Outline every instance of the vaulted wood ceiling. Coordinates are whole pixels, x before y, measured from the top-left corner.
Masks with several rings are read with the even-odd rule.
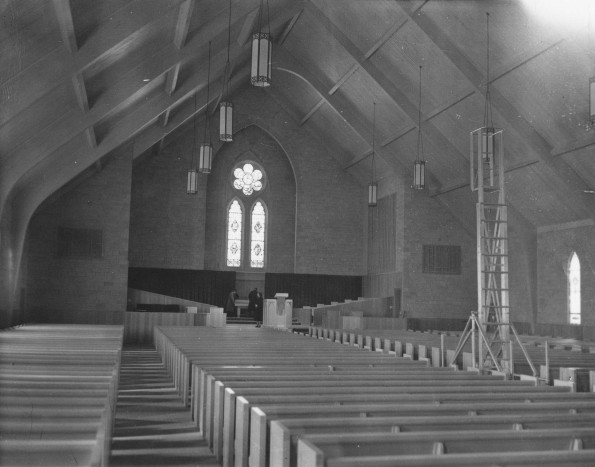
[[[270,22],[274,41],[272,94],[302,126],[308,126],[326,140],[339,164],[365,184],[369,181],[372,141],[373,102],[377,102],[375,141],[378,171],[384,177],[401,176],[408,181],[417,150],[419,66],[423,66],[422,120],[424,155],[428,162],[428,193],[464,220],[474,221],[473,196],[469,189],[469,132],[483,125],[486,82],[486,12],[490,13],[490,85],[494,124],[504,129],[507,196],[515,211],[536,227],[595,219],[595,197],[583,191],[595,187],[595,134],[589,120],[589,78],[595,74],[594,55],[595,31],[590,31],[589,21],[573,23],[573,27],[535,15],[528,5],[531,0],[395,0],[269,0]],[[0,81],[0,207],[5,218],[10,200],[12,229],[21,234],[37,205],[62,187],[101,166],[103,159],[133,138],[135,157],[167,143],[172,134],[190,125],[195,111],[193,96],[197,93],[199,115],[205,112],[208,42],[212,53],[211,89],[219,87],[227,56],[227,38],[230,31],[234,93],[249,85],[250,42],[260,0],[232,0],[231,28],[228,32],[228,0],[0,0]],[[570,3],[582,18],[595,18],[590,2]],[[211,109],[220,96],[212,92]]]

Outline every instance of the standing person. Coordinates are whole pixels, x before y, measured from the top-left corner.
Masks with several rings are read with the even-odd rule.
[[[263,297],[262,293],[258,292],[257,295],[255,307],[255,319],[257,323],[256,327],[261,327],[263,318]]]
[[[258,294],[258,290],[256,286],[249,294],[248,297],[249,302],[248,307],[248,308],[250,315],[255,316],[255,307],[257,299]]]
[[[224,310],[225,314],[233,314],[235,309],[235,300],[240,297],[239,296],[236,291],[235,289],[230,292]]]

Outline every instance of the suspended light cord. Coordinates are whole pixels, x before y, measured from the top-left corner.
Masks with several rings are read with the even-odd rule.
[[[492,127],[492,110],[491,106],[490,85],[490,47],[489,24],[489,12],[486,12],[486,23],[487,37],[486,68],[487,69],[486,84],[485,106],[484,113],[484,127]]]
[[[231,30],[231,14],[232,0],[230,0],[229,3],[228,33],[227,61],[224,74],[224,88],[222,97],[227,98],[229,97],[230,91],[231,74],[230,57]]]
[[[191,169],[195,169],[195,163],[196,141],[196,124],[197,102],[197,92],[195,92],[194,95],[194,107],[193,128],[193,135],[192,156],[192,164]]]
[[[416,161],[420,161],[423,156],[423,149],[422,126],[422,113],[421,109],[422,101],[422,67],[420,64],[419,69],[419,94],[418,117],[418,131],[417,148],[417,152]]]
[[[204,138],[204,142],[207,143],[207,134],[211,135],[210,134],[208,109],[210,96],[210,71],[211,49],[211,42],[209,42],[208,59],[207,87],[207,97],[205,111],[205,119]]]
[[[261,32],[262,27],[263,3],[264,0],[260,0],[260,5],[258,17],[258,32]],[[267,31],[270,37],[270,13],[268,0],[266,0],[267,14],[267,21],[268,31]]]
[[[376,108],[376,104],[377,103],[373,102],[373,119],[372,140],[372,183],[374,183],[376,178],[375,175],[375,117],[376,113],[375,108]]]

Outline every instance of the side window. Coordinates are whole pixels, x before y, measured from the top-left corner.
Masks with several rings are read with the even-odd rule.
[[[241,205],[237,199],[234,199],[231,203],[228,211],[227,230],[227,266],[236,267],[241,267],[242,245],[243,217],[243,210]]]
[[[580,261],[575,251],[570,258],[568,270],[568,305],[569,323],[579,325],[581,324],[581,280]]]
[[[263,205],[261,201],[257,201],[254,205],[251,214],[251,235],[250,258],[250,266],[254,268],[264,268],[266,228],[266,213]]]

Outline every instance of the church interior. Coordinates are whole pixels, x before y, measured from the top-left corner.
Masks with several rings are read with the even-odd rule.
[[[0,10],[0,419],[0,465],[388,466],[393,465],[591,465],[595,464],[595,53],[595,1],[574,0],[2,0]],[[188,429],[183,440],[162,431],[148,441],[119,419],[141,380],[156,381],[140,371],[143,357],[170,392]],[[46,413],[34,424],[40,439],[34,440],[23,416]],[[163,453],[178,443],[189,451]]]

